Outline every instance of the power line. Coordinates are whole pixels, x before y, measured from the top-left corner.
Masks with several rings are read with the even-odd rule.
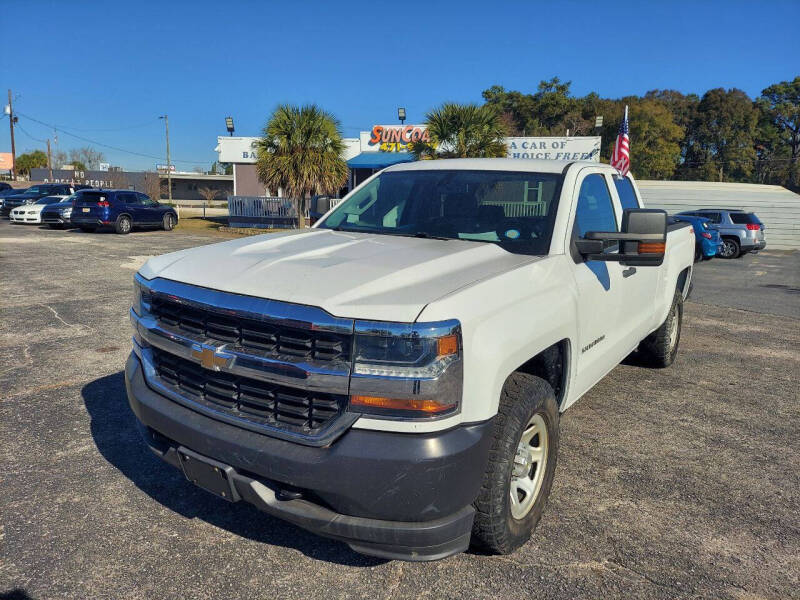
[[[76,131],[99,132],[112,132],[129,130],[153,125],[158,119],[152,119],[144,123],[117,128],[78,128],[69,126],[68,128]],[[61,130],[62,126],[58,125],[54,125],[53,128]]]
[[[27,137],[35,141],[42,143],[46,143],[46,140],[41,139],[37,138],[32,135],[26,130],[17,122],[15,125],[17,129],[18,129],[24,133]]]
[[[49,128],[57,129],[63,133],[70,136],[93,144],[120,152],[151,159],[161,160],[164,157],[129,150],[107,144],[78,135],[58,126],[47,123],[15,110],[15,114],[22,116],[32,121]],[[189,164],[204,164],[208,161],[202,160],[192,160],[172,159],[172,162],[179,162]],[[26,132],[26,135],[32,136]]]

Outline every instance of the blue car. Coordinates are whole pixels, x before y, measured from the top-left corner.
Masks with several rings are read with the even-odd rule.
[[[87,190],[76,193],[70,218],[71,223],[86,232],[108,227],[112,228],[118,233],[127,235],[134,227],[151,228],[162,228],[168,231],[172,230],[178,222],[177,212],[172,207],[158,203],[145,194],[131,190]]]
[[[709,226],[711,220],[707,218],[685,215],[675,215],[673,218],[678,221],[686,222],[691,224],[694,232],[696,240],[694,262],[701,260],[709,260],[718,254],[723,245],[719,231]]]

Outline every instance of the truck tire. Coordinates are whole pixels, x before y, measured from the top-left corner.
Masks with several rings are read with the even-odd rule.
[[[639,353],[643,363],[648,366],[655,368],[664,368],[672,365],[678,350],[682,323],[683,303],[683,297],[680,290],[676,290],[670,310],[664,323],[657,329],[645,338],[639,345]]]
[[[116,233],[121,234],[129,234],[132,228],[132,223],[130,217],[126,215],[121,215],[117,220],[115,225],[115,229]]]
[[[734,259],[739,257],[741,253],[740,245],[737,239],[733,237],[723,237],[723,245],[719,253],[720,257],[728,259]]]
[[[501,394],[498,412],[493,423],[493,440],[479,495],[473,504],[476,511],[472,534],[472,544],[493,554],[509,554],[528,541],[541,516],[549,495],[555,473],[559,440],[559,412],[552,386],[542,379],[525,373],[514,373],[506,381]]]

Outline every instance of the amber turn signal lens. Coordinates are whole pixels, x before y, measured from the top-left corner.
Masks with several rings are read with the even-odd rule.
[[[438,357],[453,355],[458,353],[458,336],[454,334],[449,335],[438,338],[438,344],[437,351]]]
[[[357,407],[373,408],[397,411],[410,411],[419,412],[431,415],[445,412],[454,408],[456,404],[442,404],[434,400],[426,399],[404,399],[380,397],[376,396],[354,395],[350,397],[350,406]]]
[[[638,246],[638,254],[665,254],[665,248],[666,244],[663,242],[640,242]]]

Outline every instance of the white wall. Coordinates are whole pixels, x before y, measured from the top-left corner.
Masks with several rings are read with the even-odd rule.
[[[636,182],[647,207],[665,209],[670,214],[697,208],[719,208],[742,209],[755,213],[764,224],[766,233],[767,249],[800,249],[800,196],[780,186],[734,183],[675,181],[655,181],[644,180]]]

